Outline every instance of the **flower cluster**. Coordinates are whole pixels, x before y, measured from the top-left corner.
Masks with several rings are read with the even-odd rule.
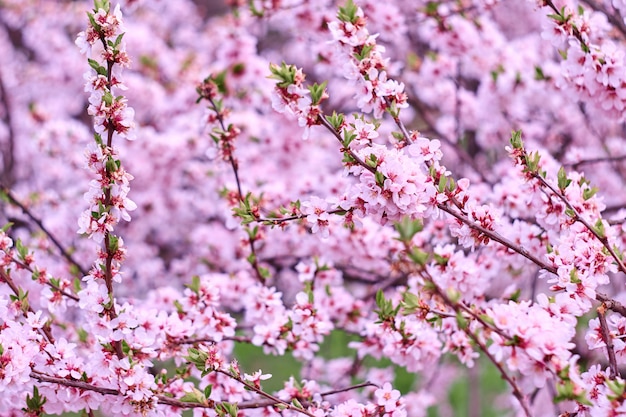
[[[540,5],[549,11],[549,20],[545,19],[546,27],[543,34],[555,47],[564,49],[564,59],[561,65],[564,82],[564,87],[578,95],[585,101],[595,103],[594,107],[606,116],[623,120],[626,103],[626,92],[623,85],[626,80],[626,70],[624,59],[624,52],[610,37],[611,26],[602,14],[580,8],[576,10],[568,4],[559,9],[551,2],[539,1]]]
[[[367,29],[363,9],[357,6],[350,0],[344,7],[340,7],[337,20],[331,22],[327,25],[341,51],[341,55],[345,60],[345,76],[356,84],[358,92],[355,96],[358,108],[365,113],[373,113],[375,118],[380,118],[387,109],[396,118],[400,109],[408,107],[407,97],[402,83],[390,78],[387,74],[390,72],[388,59],[383,59],[384,47],[376,43],[377,35],[371,35]]]
[[[625,261],[624,138],[624,1],[549,0],[520,2],[480,0],[421,2],[361,0],[334,2],[286,0],[228,1],[228,11],[215,2],[94,0],[88,12],[83,3],[5,0],[0,17],[0,248],[0,415],[100,414],[113,417],[279,415],[318,417],[451,415],[468,405],[454,393],[469,379],[482,398],[467,407],[486,414],[597,416],[624,414],[626,407],[623,367],[626,357]],[[83,20],[89,23],[72,44]]]
[[[304,85],[305,77],[302,69],[298,69],[293,66],[289,66],[283,63],[280,67],[273,64],[269,66],[272,73],[272,78],[279,80],[274,93],[271,97],[273,109],[281,113],[286,112],[297,117],[299,125],[305,128],[303,132],[303,139],[308,139],[310,132],[310,128],[320,123],[319,119],[321,112],[320,104],[328,97],[325,88],[325,84],[320,85],[315,84],[307,89]]]
[[[413,219],[423,218],[436,214],[437,205],[447,200],[447,196],[439,191],[430,172],[442,171],[446,170],[439,165],[439,141],[420,137],[408,146],[398,149],[390,149],[384,145],[373,144],[359,149],[354,153],[364,161],[365,165],[354,165],[346,170],[360,181],[350,188],[342,198],[342,207],[352,207],[359,216],[373,218],[384,223],[388,221],[398,221],[407,216]]]
[[[264,351],[282,355],[288,349],[292,351],[295,357],[311,360],[323,339],[332,330],[333,326],[326,314],[325,310],[318,309],[312,301],[313,293],[299,292],[296,296],[296,301],[291,309],[286,309],[281,301],[281,294],[272,289],[262,287],[253,293],[255,297],[251,302],[254,307],[246,310],[246,315],[251,322],[259,324],[254,325],[254,336],[251,342],[258,346],[263,346]]]

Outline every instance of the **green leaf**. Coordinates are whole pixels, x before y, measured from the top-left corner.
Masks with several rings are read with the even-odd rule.
[[[124,35],[126,34],[124,33],[120,33],[122,34],[118,35],[114,43],[114,47],[118,47],[120,45]]]
[[[365,163],[370,167],[375,169],[376,168],[378,164],[378,160],[375,154],[371,154],[365,159]]]
[[[459,310],[456,315],[456,319],[458,327],[463,330],[468,328],[469,324],[469,322],[466,317],[464,317],[462,313]]]
[[[105,11],[107,14],[110,10],[110,4],[109,0],[94,0],[94,11],[97,12],[101,9]]]
[[[362,61],[367,58],[370,54],[374,47],[373,43],[372,45],[366,45],[362,46],[360,51],[354,53],[354,57],[359,61]]]
[[[594,230],[601,239],[607,238],[606,237],[606,231],[602,219],[598,219],[594,225]]]
[[[97,61],[89,58],[88,62],[91,68],[95,70],[97,74],[105,76],[107,75],[107,71],[105,67],[103,66]]]
[[[340,7],[338,12],[337,17],[340,21],[354,23],[356,22],[357,18],[358,7],[354,3],[352,0],[348,0],[344,7]]]
[[[192,391],[187,391],[184,396],[179,400],[183,402],[202,404],[206,403],[206,398],[204,394],[199,390],[195,387],[192,387]]]
[[[536,151],[525,155],[525,161],[528,171],[534,173],[538,172],[539,163],[540,161],[540,157],[539,153]]]
[[[195,365],[197,369],[201,371],[205,371],[206,367],[206,362],[208,358],[208,354],[207,353],[194,348],[188,348],[188,354],[185,358],[191,363]]]
[[[421,250],[421,249],[417,247],[413,247],[409,253],[408,254],[409,258],[418,265],[422,266],[426,265],[430,257],[429,253]]]
[[[510,295],[509,300],[516,302],[518,301],[520,296],[521,296],[521,289],[518,289]]]
[[[433,256],[434,259],[437,264],[441,266],[446,266],[448,263],[448,258],[442,256],[436,253],[434,253]]]
[[[76,331],[79,338],[79,341],[82,343],[86,343],[88,339],[89,333],[85,330],[82,328],[80,328]]]
[[[186,285],[186,287],[193,291],[195,294],[199,294],[200,292],[201,283],[200,278],[198,275],[194,275],[193,277],[192,275],[192,281],[191,283]]]
[[[312,105],[318,105],[322,100],[325,96],[327,81],[325,81],[321,84],[316,83],[308,87],[308,88],[310,92],[312,103]]]
[[[583,199],[586,201],[590,199],[597,193],[598,189],[597,187],[593,187],[591,188],[585,188],[583,191]]]
[[[268,268],[262,267],[258,267],[258,271],[262,278],[266,280],[270,277],[270,272]]]
[[[410,314],[420,309],[421,303],[419,297],[415,294],[408,291],[403,294],[402,306],[404,314]]]
[[[109,234],[108,250],[110,253],[114,253],[118,251],[119,247],[119,238],[113,234]]]
[[[394,224],[394,227],[400,236],[398,240],[402,242],[410,242],[415,235],[423,230],[423,222],[419,219],[412,220],[409,216],[405,216],[401,221]]]
[[[333,110],[333,114],[330,116],[326,117],[326,119],[336,132],[340,132],[339,131],[344,124],[345,118],[344,114],[334,112]],[[345,142],[345,133],[347,132],[344,132],[344,146],[347,146]]]
[[[544,73],[541,67],[537,65],[535,67],[535,74],[534,79],[538,81],[548,80],[549,79]]]
[[[253,0],[249,0],[248,3],[249,9],[253,16],[258,17],[263,17],[264,15],[264,11],[263,9],[259,10],[256,8],[255,3]]]
[[[74,278],[73,283],[73,288],[75,293],[77,293],[82,289],[81,286],[81,280],[78,278]]]
[[[453,288],[449,288],[446,290],[446,294],[448,298],[451,302],[455,303],[459,302],[462,298],[462,293],[458,290]]]
[[[112,94],[108,91],[102,96],[102,100],[107,106],[111,106],[113,102],[113,98]]]
[[[40,396],[37,386],[33,386],[33,394],[32,398],[28,393],[26,397],[26,401],[27,409],[21,409],[24,411],[28,411],[32,413],[36,413],[40,416],[43,412],[42,406],[46,403],[47,399],[44,397]]]
[[[567,178],[567,174],[563,166],[559,170],[557,175],[558,187],[561,191],[563,191],[571,184],[571,180]]]
[[[270,64],[270,70],[271,74],[268,78],[280,81],[276,84],[281,88],[286,88],[290,85],[295,84],[295,77],[297,72],[297,68],[293,65],[288,65],[283,61],[280,66],[274,64]]]
[[[27,247],[23,245],[22,241],[19,238],[15,240],[15,249],[17,250],[19,259],[23,261],[25,260],[25,259],[28,255],[28,249]]]
[[[447,177],[446,177],[443,175],[442,175],[439,180],[438,187],[438,191],[439,193],[443,193],[446,188],[447,184]]]
[[[616,380],[610,380],[610,379],[606,381],[607,388],[608,387],[615,395],[615,399],[623,397],[622,396],[626,390],[626,384],[624,381]]]
[[[521,137],[522,133],[521,130],[516,130],[518,131],[513,131],[510,139],[510,143],[513,149],[523,149],[523,142]]]
[[[386,179],[386,178],[382,172],[378,171],[376,171],[375,174],[375,178],[377,185],[381,187],[382,188]]]

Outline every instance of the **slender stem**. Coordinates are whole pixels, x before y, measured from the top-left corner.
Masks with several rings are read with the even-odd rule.
[[[236,182],[238,197],[239,201],[244,201],[245,198],[242,189],[241,182],[239,176],[238,164],[233,155],[230,151],[227,156],[229,162]],[[251,254],[252,254],[251,261],[252,266],[255,272],[256,277],[261,283],[265,282],[265,278],[262,273],[253,239],[249,237],[249,246]],[[211,109],[215,112],[218,121],[223,132],[227,132],[227,128],[225,122],[223,113],[219,109],[214,100],[210,97],[205,97],[211,105]]]
[[[238,164],[233,155],[230,152],[228,155],[228,160],[230,164],[235,178],[239,199],[243,200],[244,197],[238,171]],[[224,117],[223,113],[219,110],[217,105],[214,100],[210,97],[205,97],[211,105],[212,109],[215,113],[218,121],[223,132],[227,132],[227,128],[225,124]]]
[[[61,254],[70,264],[74,265],[83,276],[87,275],[87,271],[83,268],[63,246],[59,241],[44,225],[40,218],[37,217],[22,203],[12,194],[9,188],[2,184],[0,184],[0,191],[9,198],[10,203],[20,208],[24,214],[40,228],[48,237]]]
[[[605,294],[597,292],[596,295],[596,300],[602,302],[605,308],[609,309],[625,317],[626,317],[626,307],[619,302],[610,298]]]
[[[343,140],[340,135],[322,114],[318,118],[319,122],[332,133],[339,142],[343,147]],[[363,167],[372,173],[376,173],[376,169],[368,165],[357,155],[349,148],[344,149],[357,163],[359,165]]]
[[[471,338],[473,342],[477,344],[481,350],[499,371],[502,377],[511,386],[514,395],[518,400],[527,417],[533,417],[526,397],[521,391],[514,378],[507,374],[503,367],[489,351],[486,345],[480,341],[467,327],[463,331]]]
[[[569,208],[574,214],[573,219],[581,223],[598,239],[611,255],[621,271],[626,274],[626,266],[622,261],[611,245],[610,245],[607,237],[600,235],[590,223],[586,219],[582,217],[565,196],[550,184],[540,175],[536,173],[532,173],[533,177],[543,186],[547,188]]]
[[[610,373],[609,377],[611,380],[615,380],[619,374],[613,342],[608,327],[608,325],[605,314],[606,314],[606,309],[603,303],[597,309],[598,316],[600,323],[601,334],[606,346],[610,369]]]
[[[3,268],[0,268],[0,279],[6,283],[14,294],[14,295],[19,296],[20,290]],[[50,325],[46,323],[40,330],[40,331],[47,340],[48,342],[52,343],[56,342],[51,332]],[[27,311],[34,314],[36,313],[34,311],[28,303]],[[25,318],[27,315],[23,309],[22,313]]]
[[[30,375],[30,377],[42,382],[52,383],[64,386],[71,387],[86,391],[96,392],[105,395],[122,396],[121,392],[115,389],[95,386],[86,382],[63,378],[52,376],[33,370]],[[251,390],[266,398],[266,401],[246,401],[238,404],[239,409],[261,408],[280,404],[293,411],[299,412],[310,417],[315,417],[312,413],[297,407],[259,389],[248,383],[240,378],[235,378],[227,372],[223,371],[217,371],[237,380]],[[209,400],[207,404],[185,402],[163,395],[157,395],[158,403],[184,409],[199,408],[215,408],[215,402]],[[368,381],[343,388],[327,391],[320,394],[322,397],[370,386],[378,387],[378,385]]]
[[[588,51],[589,47],[583,38],[581,33],[575,25],[571,25],[571,30],[572,36],[574,36],[582,46],[583,51]],[[561,16],[561,10],[558,9],[551,0],[543,0],[546,6],[553,10],[557,16]]]
[[[583,159],[576,162],[563,164],[566,166],[570,166],[575,169],[582,165],[588,164],[592,164],[606,162],[610,163],[611,162],[618,162],[626,160],[626,155],[621,155],[619,156],[612,156]]]
[[[279,403],[277,401],[267,399],[262,401],[249,401],[243,402],[238,404],[238,409],[243,409],[262,408],[272,406],[274,406]],[[339,393],[346,392],[357,389],[366,387],[371,386],[379,388],[378,385],[368,381],[362,383],[340,389],[332,390],[320,393],[320,397],[324,397]]]
[[[236,380],[243,385],[248,389],[274,402],[274,404],[279,404],[286,409],[300,413],[308,416],[309,417],[317,417],[308,411],[301,408],[297,407],[290,403],[282,400],[266,392],[247,382],[240,377],[234,376],[228,372],[224,370],[219,369],[215,371]]]
[[[513,391],[513,394],[518,400],[527,417],[533,417],[526,397],[521,390],[514,378],[508,374],[500,362],[489,352],[488,348],[469,328],[469,326],[466,326],[462,329],[467,335],[480,349],[496,367],[500,373],[502,377],[509,385]],[[462,310],[459,303],[452,301],[432,280],[431,282],[437,294],[443,299],[445,303],[458,313]]]
[[[54,290],[71,299],[75,301],[79,301],[79,297],[73,294],[69,293],[64,290],[53,284],[49,280],[44,283]],[[28,271],[35,274],[35,270],[25,263],[14,257],[13,256],[12,260],[15,264]]]
[[[307,216],[305,213],[300,215],[295,215],[287,217],[277,218],[260,218],[256,219],[256,222],[267,224],[275,226],[291,221],[301,220],[306,218]],[[342,214],[346,212],[346,210],[340,209],[334,209],[325,212],[328,214]]]
[[[104,279],[107,290],[109,301],[104,308],[107,316],[111,320],[117,318],[116,303],[115,303],[113,283],[113,263],[115,252],[111,246],[112,233],[105,229],[104,238],[104,250],[106,254],[104,268]],[[107,215],[106,222],[112,206],[112,201],[110,181],[110,174],[107,169],[104,174],[107,180],[107,185],[103,188],[104,194],[104,199],[103,204],[106,209]],[[106,123],[107,129],[106,149],[111,150],[115,131],[115,125],[112,119],[109,118]],[[113,60],[107,60],[107,89],[112,95],[113,83],[113,76],[112,72],[114,64]],[[122,349],[122,344],[118,341],[112,341],[111,343],[114,348],[117,357],[121,359],[125,356]],[[110,49],[103,34],[100,39],[105,51]]]
[[[524,248],[515,244],[501,235],[494,231],[489,230],[475,223],[469,219],[445,205],[446,204],[438,204],[438,208],[454,217],[461,222],[487,236],[491,239],[499,243],[513,251],[523,256],[542,268],[553,274],[557,275],[557,269],[554,267],[548,264],[529,252]]]
[[[177,344],[190,344],[205,343],[214,344],[218,342],[213,339],[209,338],[185,338],[175,342]],[[241,343],[252,343],[252,339],[248,337],[242,336],[231,336],[229,337],[225,337],[221,340],[228,341],[233,341]]]

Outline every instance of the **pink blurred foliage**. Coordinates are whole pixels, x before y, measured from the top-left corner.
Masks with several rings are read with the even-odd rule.
[[[5,0],[0,3],[0,228],[0,287],[0,416],[59,414],[73,410],[110,416],[179,416],[188,409],[196,416],[426,416],[431,405],[448,415],[447,390],[455,378],[481,362],[491,362],[509,388],[501,403],[510,416],[626,416],[626,361],[625,218],[626,2],[617,0],[458,0],[431,1],[231,0],[221,15],[191,0],[125,0],[119,1]],[[273,369],[241,370],[234,352],[235,344],[259,345],[267,355],[290,355],[308,366],[273,393],[263,389]],[[329,359],[320,354],[320,346],[334,331],[351,335],[351,356]],[[410,391],[403,394],[392,385],[398,368],[418,376]],[[385,360],[395,366],[370,366],[367,357]]]

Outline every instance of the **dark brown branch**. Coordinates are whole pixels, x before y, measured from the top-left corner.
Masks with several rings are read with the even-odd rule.
[[[600,322],[600,326],[602,338],[606,345],[607,353],[609,361],[610,372],[609,379],[614,380],[619,374],[614,348],[614,347],[606,319],[605,315],[607,311],[603,303],[597,309],[598,317]]]
[[[541,268],[553,274],[557,275],[557,269],[554,267],[548,264],[529,252],[524,248],[515,244],[499,234],[497,232],[486,229],[470,220],[466,217],[450,208],[444,204],[438,204],[438,208],[453,216],[458,220],[488,237],[515,252],[523,256],[531,261]]]
[[[614,156],[600,157],[580,160],[580,161],[569,163],[563,165],[571,167],[576,169],[582,165],[599,163],[603,163],[620,162],[626,160],[626,155],[621,155],[619,156]]]

